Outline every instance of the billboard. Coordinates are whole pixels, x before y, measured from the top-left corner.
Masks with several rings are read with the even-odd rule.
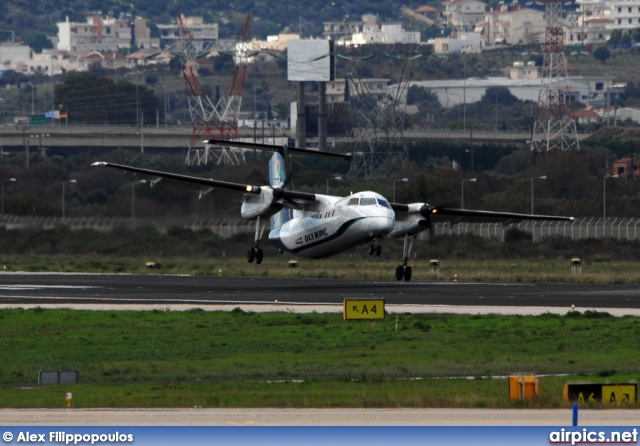
[[[335,80],[335,55],[332,40],[292,40],[288,42],[288,80],[304,82],[307,81],[326,82]]]

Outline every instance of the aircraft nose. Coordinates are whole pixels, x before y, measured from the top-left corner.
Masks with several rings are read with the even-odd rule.
[[[375,216],[367,219],[367,225],[366,229],[369,234],[377,236],[384,236],[388,234],[393,230],[394,224],[394,219],[387,216]]]

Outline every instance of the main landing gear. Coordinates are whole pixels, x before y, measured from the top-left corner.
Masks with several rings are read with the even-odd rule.
[[[263,234],[264,228],[267,224],[260,225],[260,217],[257,217],[255,235],[255,246],[248,249],[247,256],[247,260],[250,264],[255,260],[256,264],[261,264],[263,259],[263,250],[259,246],[260,239],[261,239]]]
[[[408,266],[408,262],[410,255],[412,247],[417,238],[417,235],[411,235],[411,241],[407,244],[408,240],[407,239],[408,235],[406,233],[404,237],[403,255],[402,264],[397,266],[395,273],[396,280],[401,280],[404,278],[405,281],[410,281],[412,274],[412,267]]]
[[[379,239],[374,239],[372,244],[370,246],[369,251],[369,255],[374,255],[379,256],[381,255],[382,247],[379,243]]]

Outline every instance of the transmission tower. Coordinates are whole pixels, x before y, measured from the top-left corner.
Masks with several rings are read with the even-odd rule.
[[[542,71],[542,83],[536,110],[536,116],[532,133],[531,146],[532,159],[558,151],[573,150],[579,150],[575,121],[571,118],[572,106],[572,92],[566,85],[567,73],[563,39],[563,29],[561,21],[562,0],[546,0],[545,13],[546,28],[545,41],[543,48],[544,60]]]
[[[248,13],[234,45],[231,49],[231,54],[234,59],[235,71],[233,78],[221,95],[217,88],[215,102],[210,99],[198,78],[195,68],[197,58],[205,56],[215,49],[220,52],[224,49],[220,43],[206,43],[201,46],[195,45],[193,37],[183,19],[182,14],[178,16],[180,37],[179,41],[174,49],[173,53],[183,59],[183,66],[182,71],[185,84],[190,116],[193,128],[186,160],[186,164],[206,164],[212,161],[218,164],[238,164],[245,161],[243,151],[227,147],[221,147],[214,150],[207,144],[203,149],[200,145],[203,140],[214,139],[239,141],[238,123],[248,59],[252,56],[247,53],[250,47],[250,17]]]
[[[418,45],[403,43],[398,45],[380,44],[370,44],[351,47],[351,57],[340,57],[348,61],[347,76],[345,83],[350,92],[349,98],[354,122],[354,135],[356,139],[354,151],[354,157],[349,174],[351,178],[359,177],[370,178],[388,175],[397,167],[396,163],[404,159],[406,152],[403,135],[405,112],[405,99],[413,61],[422,55],[418,53]],[[365,69],[366,64],[373,58],[386,60],[385,73],[391,73],[391,85],[384,85],[385,80],[366,78],[363,73],[370,71]]]

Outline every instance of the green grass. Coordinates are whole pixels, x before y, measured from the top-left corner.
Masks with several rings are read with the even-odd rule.
[[[632,317],[615,318],[605,313],[591,312],[528,317],[514,316],[464,316],[436,314],[400,314],[397,332],[393,316],[371,328],[369,322],[344,322],[339,314],[251,313],[237,309],[230,312],[206,312],[196,309],[185,312],[155,311],[80,311],[1,309],[0,364],[0,407],[63,407],[65,392],[73,392],[75,407],[507,407],[563,407],[562,387],[567,380],[584,379],[616,382],[634,380],[640,376],[640,357],[636,354],[640,333],[640,319]],[[508,401],[507,380],[494,378],[523,373],[541,374],[542,397],[535,402]],[[37,386],[38,370],[64,370],[79,369],[81,385]]]
[[[173,274],[277,277],[394,280],[395,269],[399,261],[391,259],[343,255],[339,258],[318,260],[296,259],[300,265],[296,268],[288,267],[287,261],[295,257],[279,254],[271,251],[261,265],[249,264],[244,258],[232,257],[217,258],[157,257],[142,258],[126,257],[84,257],[44,256],[40,257],[12,256],[0,259],[0,271],[63,272],[158,274]],[[570,262],[566,259],[540,260],[517,259],[499,260],[442,259],[438,273],[430,272],[429,257],[410,260],[413,271],[412,280],[449,281],[455,276],[459,281],[474,282],[555,282],[578,283],[640,283],[640,271],[637,267],[637,262],[602,259],[587,260],[582,263],[582,274],[572,274]],[[149,261],[156,262],[157,268],[149,268],[145,265]]]
[[[542,377],[540,386],[541,396],[536,401],[509,400],[507,379],[435,379],[413,380],[367,380],[348,382],[307,381],[299,382],[273,382],[179,383],[103,385],[88,385],[4,388],[1,392],[6,407],[30,408],[34,407],[51,408],[66,406],[66,392],[72,392],[73,397],[72,406],[77,408],[142,407],[214,407],[227,408],[250,407],[303,408],[425,408],[510,408],[514,407],[541,408],[560,408],[572,405],[560,399],[566,377]],[[589,407],[608,407],[606,404],[591,403]]]

